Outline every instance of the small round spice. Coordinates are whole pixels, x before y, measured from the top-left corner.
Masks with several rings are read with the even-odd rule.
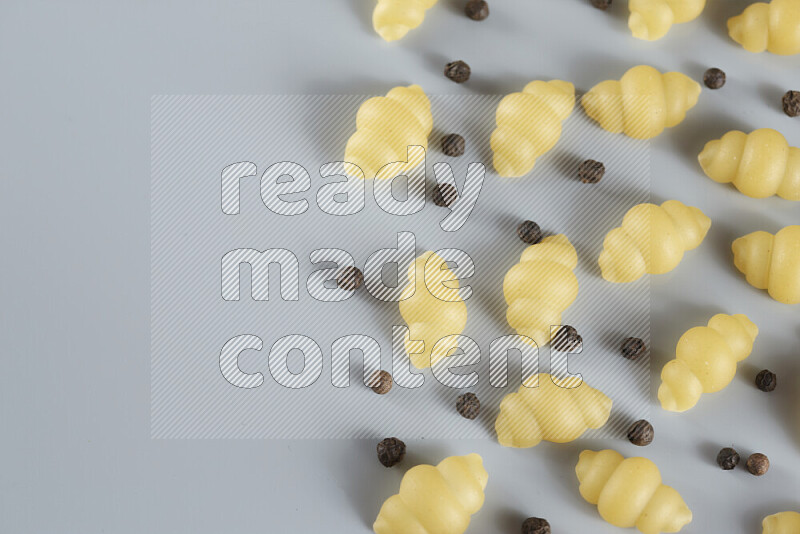
[[[377,454],[379,462],[386,467],[391,467],[402,461],[406,452],[406,446],[404,442],[394,437],[383,439],[377,446]]]
[[[338,287],[344,290],[351,291],[355,291],[363,284],[364,278],[363,273],[357,267],[349,266],[340,271],[336,279]]]
[[[569,352],[575,350],[582,345],[582,337],[580,336],[575,328],[569,325],[563,325],[558,331],[552,340],[551,345],[555,350],[563,352]]]
[[[717,456],[716,460],[721,469],[726,470],[732,470],[737,466],[740,460],[740,456],[736,450],[727,446],[726,448],[721,449]]]
[[[726,81],[726,76],[725,72],[718,68],[710,68],[704,73],[703,80],[705,85],[710,89],[718,89],[724,86]]]
[[[761,453],[753,453],[748,459],[746,463],[747,470],[752,474],[756,476],[761,476],[767,473],[770,465],[768,457]]]
[[[764,392],[769,392],[774,391],[777,385],[777,379],[776,374],[766,369],[760,371],[756,377],[755,383],[758,389]]]
[[[591,0],[591,4],[596,8],[598,9],[605,10],[611,6],[612,2],[612,0]]]
[[[578,176],[582,183],[598,183],[603,178],[605,171],[604,163],[589,159],[580,164],[578,171]]]
[[[442,152],[447,156],[458,157],[464,154],[465,148],[465,141],[462,136],[454,133],[450,133],[442,138]]]
[[[485,19],[489,16],[489,7],[487,2],[483,0],[471,0],[466,3],[465,12],[470,19],[477,21],[481,21]]]
[[[380,370],[373,373],[370,380],[371,388],[374,392],[380,395],[383,395],[387,393],[392,389],[393,381],[391,374],[384,370]]]
[[[522,241],[528,244],[537,244],[542,240],[543,236],[541,229],[538,224],[532,221],[526,220],[519,224],[517,228],[517,234]]]
[[[435,205],[442,207],[446,207],[451,205],[456,200],[458,195],[455,187],[450,184],[444,183],[446,184],[440,184],[433,188],[432,193],[432,199]]]
[[[629,337],[624,340],[621,349],[622,355],[626,358],[632,360],[636,360],[646,352],[646,345],[640,338]]]
[[[522,534],[551,534],[551,528],[549,522],[544,519],[536,517],[529,517],[523,522],[521,530]]]
[[[468,419],[475,419],[478,415],[480,411],[480,402],[477,396],[473,393],[466,393],[459,396],[457,400],[456,407],[459,414]]]
[[[464,83],[470,78],[471,70],[468,64],[463,61],[459,60],[458,61],[450,62],[445,66],[444,73],[447,78],[457,83]]]
[[[652,424],[645,420],[638,420],[630,426],[627,434],[628,440],[633,444],[637,446],[646,446],[653,442],[654,436],[654,429]]]
[[[784,112],[791,117],[795,117],[800,116],[800,91],[791,90],[786,92],[782,98],[782,104]]]

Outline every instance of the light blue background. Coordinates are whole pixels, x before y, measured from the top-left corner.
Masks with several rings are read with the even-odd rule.
[[[666,482],[676,487],[696,512],[687,532],[759,532],[761,517],[787,508],[800,509],[799,310],[776,303],[746,284],[731,264],[730,241],[743,234],[800,223],[799,207],[778,199],[753,200],[703,177],[695,158],[705,142],[733,128],[775,127],[800,146],[800,123],[779,111],[780,96],[789,88],[800,89],[800,58],[748,54],[727,39],[723,22],[747,5],[743,0],[713,1],[699,20],[675,28],[657,44],[634,41],[626,29],[624,1],[602,14],[582,0],[493,1],[490,19],[478,24],[461,15],[461,0],[441,0],[418,30],[399,43],[385,44],[370,30],[371,0],[331,1],[18,1],[0,4],[0,153],[2,164],[2,335],[6,365],[0,379],[3,469],[0,475],[0,532],[307,532],[323,528],[333,532],[367,532],[383,500],[397,490],[402,469],[386,470],[375,461],[372,441],[151,441],[149,437],[149,107],[152,94],[381,93],[390,85],[415,82],[431,93],[509,93],[534,78],[564,78],[584,90],[641,62],[699,78],[709,65],[728,72],[728,85],[718,92],[706,91],[686,122],[653,142],[653,190],[655,198],[677,197],[703,208],[715,223],[706,242],[669,277],[653,280],[653,365],[656,370],[670,357],[680,333],[721,311],[747,313],[762,329],[755,351],[727,390],[705,398],[693,412],[677,416],[652,409],[657,440],[645,450],[620,441],[612,444],[624,454],[645,454],[660,466]],[[515,532],[526,515],[547,516],[557,532],[620,532],[600,520],[594,508],[580,500],[573,468],[581,448],[609,446],[609,442],[544,445],[532,450],[504,450],[492,441],[410,441],[406,466],[469,452],[482,453],[490,476],[485,507],[475,518],[469,532]],[[733,444],[745,455],[758,450],[772,458],[771,472],[758,480],[741,469],[725,474],[713,464],[718,448]],[[459,58],[470,62],[474,74],[468,85],[455,87],[440,74],[444,62]],[[765,366],[779,373],[779,389],[768,396],[752,387],[753,375]]]

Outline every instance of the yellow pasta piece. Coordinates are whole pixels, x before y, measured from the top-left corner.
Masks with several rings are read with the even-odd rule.
[[[488,479],[488,475],[483,466],[481,457],[475,453],[464,456],[447,457],[436,466],[428,465],[419,465],[408,470],[402,479],[399,492],[386,500],[382,506],[373,527],[375,534],[461,534],[467,529],[472,515],[479,511],[484,501],[484,492]]]
[[[573,271],[577,265],[577,253],[565,235],[547,236],[538,244],[528,246],[523,252],[519,263],[512,267],[505,276],[503,284],[503,292],[508,305],[507,320],[510,326],[516,330],[518,334],[532,339],[538,347],[543,347],[550,341],[553,334],[551,326],[561,325],[561,313],[572,304],[578,293],[578,281]]]
[[[800,304],[800,225],[792,225],[784,228],[774,235],[760,230],[736,239],[732,245],[735,267],[745,275],[747,282],[759,289],[766,289],[773,299],[786,304]]]
[[[675,533],[692,520],[692,513],[677,491],[671,487],[663,484],[660,473],[656,465],[648,459],[639,457],[625,458],[617,452],[612,450],[595,451],[583,450],[575,470],[580,483],[580,493],[586,501],[597,506],[602,518],[613,525],[624,528],[635,527],[644,534]]]
[[[613,229],[605,236],[602,253],[599,258],[599,264],[604,280],[615,283],[625,283],[635,281],[645,274],[661,274],[671,271],[680,263],[685,251],[692,250],[701,244],[711,225],[711,220],[698,208],[685,205],[676,200],[668,200],[660,206],[648,203],[636,205],[627,212],[620,227]]]
[[[665,36],[673,24],[685,23],[696,19],[702,12],[706,4],[706,0],[629,0],[629,7],[630,13],[628,24],[635,38],[651,41],[658,40]]]
[[[612,405],[612,400],[598,390],[592,388],[584,382],[576,387],[570,387],[578,382],[574,379],[569,379],[557,386],[550,374],[540,374],[529,377],[517,392],[506,395],[500,404],[500,413],[495,423],[499,443],[503,446],[521,448],[534,447],[543,440],[558,443],[565,443],[577,439],[589,428],[596,429],[602,427],[608,420]]]
[[[408,325],[409,332],[405,342],[412,364],[419,369],[427,368],[435,364],[458,346],[455,338],[449,338],[436,346],[436,350],[432,350],[438,341],[448,336],[462,334],[467,320],[467,308],[459,293],[459,285],[457,280],[451,280],[455,275],[447,266],[445,260],[429,250],[418,257],[408,270],[408,279],[411,283],[403,291],[399,305],[401,315]],[[414,341],[424,341],[424,352],[414,354],[411,347]]]
[[[395,162],[405,162],[409,158],[408,147],[414,145],[427,149],[427,141],[432,129],[433,121],[430,102],[421,87],[416,84],[406,87],[396,87],[390,90],[385,97],[376,97],[366,100],[359,108],[356,121],[357,130],[348,140],[345,151],[345,160],[348,174],[352,176],[361,176],[360,172],[351,165],[358,166],[367,178],[394,178],[395,174],[378,175],[379,170],[386,165]],[[422,156],[409,160],[406,168],[411,169],[423,162]]]
[[[661,73],[653,67],[642,65],[629,69],[619,81],[609,80],[602,82],[591,89],[581,100],[586,113],[604,129],[613,133],[624,133],[630,137],[638,139],[649,139],[657,136],[666,128],[676,126],[684,120],[687,111],[696,105],[701,89],[699,84],[683,74],[676,72]]]
[[[761,534],[800,534],[800,513],[792,511],[788,511],[778,513],[765,517],[762,523],[763,530]]]
[[[436,4],[437,0],[379,0],[373,12],[373,26],[376,32],[386,41],[393,41],[401,39],[412,29],[416,28],[423,22],[426,11]]]
[[[533,81],[526,85],[522,92],[513,93],[503,98],[498,106],[496,113],[496,121],[497,127],[492,134],[490,143],[494,154],[494,167],[501,177],[521,177],[533,169],[536,159],[552,149],[562,134],[562,123],[572,112],[575,102],[575,90],[573,84],[559,80],[547,81]]]
[[[708,142],[698,157],[699,163],[708,177],[719,183],[732,183],[742,193],[753,198],[765,198],[776,194],[784,199],[800,201],[800,148],[789,146],[783,135],[773,129],[759,129],[747,134],[736,130],[726,133],[721,139]]]
[[[711,393],[723,390],[733,379],[737,369],[737,363],[749,357],[759,329],[744,314],[731,315],[719,314],[712,317],[706,326],[692,328],[683,334],[678,342],[676,350],[676,358],[665,365],[661,374],[662,382],[658,391],[658,398],[663,409],[674,412],[683,412],[695,406],[699,400],[702,393]]]
[[[769,3],[759,2],[750,5],[739,15],[729,19],[727,24],[730,37],[750,52],[759,53],[765,50],[778,55],[792,55],[800,53],[800,0],[773,0]]]

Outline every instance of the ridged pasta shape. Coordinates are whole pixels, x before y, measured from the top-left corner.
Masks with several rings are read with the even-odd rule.
[[[419,26],[423,21],[427,10],[437,3],[437,0],[379,0],[373,12],[373,26],[376,32],[386,41],[393,41],[401,39],[411,30]]]
[[[504,278],[503,291],[508,308],[507,313],[507,322],[519,335],[526,336],[534,341],[539,348],[544,347],[554,334],[550,326],[561,325],[561,315],[574,301],[578,293],[578,281],[573,271],[577,265],[577,253],[567,237],[563,235],[545,237],[541,242],[527,247],[521,255],[520,262],[511,268]]]
[[[533,169],[537,158],[551,150],[560,138],[562,131],[562,123],[572,112],[575,102],[575,89],[573,84],[559,80],[548,81],[534,81],[527,84],[522,92],[513,93],[504,97],[498,106],[496,113],[496,127],[489,141],[494,154],[494,168],[501,177],[521,177]]]
[[[500,412],[494,425],[500,445],[508,447],[526,448],[538,445],[542,440],[557,443],[568,443],[578,438],[588,429],[601,428],[608,420],[612,406],[612,400],[598,390],[591,388],[588,384],[576,382],[576,379],[568,379],[558,386],[550,374],[539,374],[528,378],[518,390],[505,396],[500,405]]]
[[[602,518],[613,525],[624,528],[635,527],[644,534],[674,533],[679,531],[692,520],[692,513],[678,492],[671,487],[663,484],[660,472],[656,465],[648,459],[640,457],[625,458],[614,450],[597,451],[585,450],[580,455],[576,471],[580,486],[579,491],[585,500],[596,505]]]
[[[482,458],[476,453],[463,456],[456,456],[445,458],[437,466],[427,465],[418,465],[407,471],[402,480],[398,493],[388,498],[382,506],[373,527],[375,534],[462,534],[467,529],[472,515],[478,512],[484,503],[484,492],[488,479],[488,475],[482,464]]]
[[[732,245],[735,267],[745,275],[748,283],[759,289],[766,289],[773,299],[786,304],[800,304],[800,225],[792,225],[784,228],[774,235],[763,231],[758,231],[736,239]]]
[[[665,365],[662,370],[658,398],[663,409],[673,412],[683,412],[695,406],[703,393],[717,392],[728,386],[733,379],[737,370],[737,363],[751,355],[753,344],[758,334],[758,328],[749,318],[741,314],[734,315],[718,314],[710,319],[707,326],[695,327],[684,333],[679,340],[676,349],[676,358]]]
[[[779,55],[792,55],[800,53],[800,0],[773,0],[769,3],[759,2],[749,5],[740,15],[730,18],[727,23],[729,36],[746,50],[755,53],[766,51]]]
[[[655,41],[665,36],[673,25],[688,22],[697,18],[705,8],[706,0],[629,0],[629,7],[630,13],[628,25],[634,37],[642,40]]]
[[[367,100],[361,105],[357,113],[356,124],[357,130],[348,140],[345,151],[345,160],[349,165],[345,166],[349,175],[358,177],[362,174],[351,166],[356,164],[363,172],[365,178],[394,178],[395,173],[383,176],[377,174],[386,164],[409,160],[408,146],[421,146],[427,150],[427,141],[432,129],[433,121],[430,102],[421,87],[416,84],[406,87],[396,87],[390,90],[385,97],[374,97]],[[423,162],[421,157],[408,161],[408,168],[410,169]]]
[[[455,275],[447,266],[445,260],[431,251],[424,253],[415,260],[409,268],[407,274],[409,282],[401,295],[399,306],[401,315],[407,324],[409,330],[405,345],[412,364],[419,369],[431,367],[457,347],[457,340],[453,336],[463,332],[467,319],[467,307],[459,293],[459,285],[457,280],[452,280]],[[415,354],[412,347],[415,341],[425,342],[423,352]]]
[[[636,205],[627,212],[620,227],[611,230],[605,237],[599,260],[602,276],[605,280],[615,283],[626,283],[635,281],[645,274],[662,274],[673,270],[681,261],[685,251],[692,250],[701,244],[711,225],[711,220],[698,208],[685,205],[676,200],[668,200],[659,206],[648,203]]]
[[[800,513],[792,511],[785,511],[765,517],[762,523],[762,534],[800,534]]]
[[[739,131],[729,131],[721,139],[709,141],[697,158],[706,176],[719,183],[732,183],[742,193],[753,198],[763,198],[775,195],[788,200],[800,201],[800,148],[790,146],[782,134],[772,129],[758,129],[749,134]]]
[[[604,129],[613,133],[624,133],[630,137],[638,139],[649,139],[658,136],[665,128],[674,127],[683,121],[688,110],[695,106],[702,90],[699,84],[683,74],[676,72],[661,73],[653,67],[642,65],[630,68],[619,81],[613,80],[603,81],[591,89],[581,100],[586,113]]]

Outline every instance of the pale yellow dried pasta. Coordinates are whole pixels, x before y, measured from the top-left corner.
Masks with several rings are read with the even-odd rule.
[[[707,177],[719,183],[732,183],[742,193],[753,198],[763,198],[776,195],[788,200],[800,201],[800,148],[789,146],[783,135],[773,129],[758,129],[749,134],[739,131],[729,131],[721,139],[709,141],[697,158]]]
[[[774,235],[763,231],[758,231],[736,239],[732,245],[735,267],[745,275],[748,283],[759,289],[766,289],[773,299],[786,304],[800,304],[800,225],[792,225],[782,229]]]
[[[635,527],[644,534],[674,533],[679,531],[692,520],[692,513],[678,492],[671,487],[663,484],[660,472],[655,464],[648,459],[639,457],[625,458],[617,452],[612,450],[594,451],[586,450],[581,453],[575,470],[580,483],[579,491],[585,500],[596,505],[602,518],[613,525],[624,528]]]
[[[629,0],[629,7],[630,13],[628,24],[635,38],[652,41],[660,39],[665,36],[673,25],[688,22],[697,18],[705,8],[706,0]]]
[[[729,19],[727,24],[730,37],[749,52],[758,53],[766,51],[779,55],[792,55],[800,53],[800,0],[773,0],[769,3],[759,2],[750,5],[739,15]]]
[[[593,87],[581,100],[586,113],[606,130],[613,133],[624,133],[632,138],[641,139],[649,139],[657,136],[666,128],[675,126],[684,120],[687,111],[696,105],[701,89],[699,84],[683,74],[676,72],[661,73],[653,67],[641,65],[632,68],[625,73],[619,81],[607,80]]]
[[[762,534],[800,534],[800,513],[792,511],[785,511],[765,517],[762,523]]]
[[[503,284],[503,292],[508,305],[507,320],[509,324],[517,333],[533,340],[540,349],[546,345],[554,334],[550,326],[561,325],[561,315],[572,303],[578,295],[578,281],[573,271],[577,265],[577,253],[565,235],[547,236],[538,244],[528,246],[523,252],[519,263],[512,267],[505,276]]]
[[[513,93],[503,98],[498,106],[496,113],[496,121],[497,127],[492,134],[490,142],[494,155],[494,167],[501,177],[521,177],[533,169],[537,158],[549,151],[556,144],[562,133],[562,123],[572,112],[575,102],[575,90],[573,84],[559,80],[547,81],[533,81],[526,85],[522,92]]]
[[[448,337],[463,333],[467,319],[467,309],[458,289],[459,285],[452,271],[448,269],[445,260],[433,252],[428,251],[419,256],[409,268],[407,275],[410,282],[403,291],[399,305],[401,315],[407,324],[409,331],[405,343],[412,364],[419,369],[430,367],[448,355],[457,345],[456,337]],[[424,350],[420,353],[413,353],[411,346],[414,341],[424,341]]]
[[[391,163],[408,161],[408,170],[420,164],[423,156],[409,160],[408,146],[421,146],[427,150],[427,143],[433,124],[430,102],[421,87],[415,84],[407,87],[394,87],[383,97],[374,97],[367,100],[361,105],[357,113],[356,124],[356,132],[349,138],[345,150],[345,158],[347,173],[352,176],[371,178],[394,178],[395,174],[378,175],[380,169]]]
[[[758,334],[758,328],[748,317],[742,314],[733,315],[719,314],[712,317],[706,326],[692,328],[682,335],[676,347],[676,358],[667,363],[662,370],[658,398],[663,409],[674,412],[683,412],[695,406],[703,393],[711,393],[719,391],[726,387],[733,379],[737,370],[737,363],[751,355],[753,344]]]
[[[399,492],[385,500],[373,525],[373,529],[376,534],[462,534],[468,527],[472,516],[479,511],[484,502],[484,491],[489,477],[483,466],[481,457],[475,453],[464,456],[456,456],[445,458],[437,466],[427,465],[418,465],[407,471],[401,482]]]
[[[436,4],[438,0],[379,0],[373,12],[373,26],[376,32],[386,41],[393,41],[401,39],[412,29],[416,28],[423,22],[426,11]]]
[[[500,412],[495,423],[495,428],[500,444],[507,447],[524,448],[536,446],[543,440],[558,443],[565,443],[577,439],[588,429],[596,429],[604,426],[610,415],[613,401],[600,391],[583,382],[571,387],[576,380],[567,379],[557,385],[550,374],[538,374],[527,379],[516,392],[506,395],[500,404]]]
[[[692,250],[701,244],[711,225],[711,220],[696,207],[687,206],[676,200],[668,200],[660,206],[648,203],[636,205],[627,212],[620,227],[611,230],[605,237],[601,254],[599,260],[602,276],[605,280],[615,283],[633,282],[645,274],[661,274],[671,271],[680,263],[685,251]]]

